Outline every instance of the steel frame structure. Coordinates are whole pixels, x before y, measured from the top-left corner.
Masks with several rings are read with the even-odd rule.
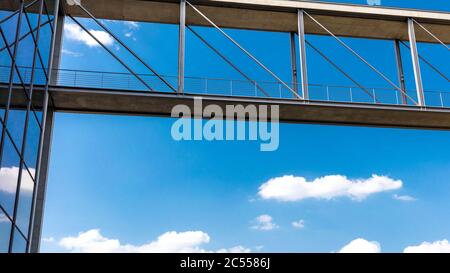
[[[450,129],[450,109],[433,109],[427,106],[424,94],[420,62],[425,63],[450,83],[449,77],[418,53],[416,25],[436,42],[450,51],[445,39],[441,39],[422,22],[423,18],[408,17],[404,23],[407,28],[409,45],[401,39],[393,40],[397,69],[398,85],[353,49],[329,26],[322,22],[323,15],[313,13],[308,3],[295,9],[295,30],[289,29],[292,84],[287,83],[247,49],[227,33],[226,29],[212,19],[203,1],[187,0],[176,0],[179,13],[176,20],[179,26],[178,45],[178,73],[176,86],[160,74],[107,27],[86,7],[80,4],[70,8],[71,13],[67,13],[64,3],[59,0],[34,0],[29,3],[21,0],[19,8],[0,20],[0,39],[5,45],[0,48],[0,53],[5,52],[11,61],[7,85],[0,84],[0,90],[6,90],[5,115],[1,117],[0,168],[5,160],[6,143],[12,143],[13,151],[19,158],[19,169],[17,175],[17,183],[12,210],[8,210],[0,199],[0,213],[5,215],[11,226],[8,241],[7,252],[39,252],[52,132],[54,111],[61,111],[137,114],[168,116],[170,106],[180,103],[192,104],[195,95],[186,92],[185,78],[186,29],[192,33],[210,49],[242,76],[244,80],[255,87],[255,92],[265,96],[260,98],[212,96],[204,95],[206,103],[276,104],[281,105],[281,122],[300,122],[436,129]],[[59,64],[63,25],[66,16],[72,20],[136,78],[147,92],[133,92],[114,90],[58,86]],[[400,93],[403,105],[391,106],[378,104],[378,98],[309,40],[307,27],[315,26],[318,33],[330,36]],[[356,103],[322,102],[311,100],[309,91],[307,52],[309,47],[370,97],[375,104]],[[206,25],[215,29],[274,79],[288,92],[290,99],[272,98],[267,90],[211,43],[195,29],[195,25]],[[90,32],[77,18],[80,14],[92,20],[152,73],[171,92],[162,93],[151,85]],[[17,106],[15,95],[23,91],[25,104],[21,106],[26,112],[21,143],[15,143],[14,138],[8,127],[9,115]],[[18,223],[22,198],[22,184],[26,175],[32,177],[33,189],[26,232]],[[17,63],[18,51],[24,40],[31,37],[33,43],[30,80],[26,82]],[[402,45],[409,49],[413,67],[417,96],[417,102],[407,93],[401,50]],[[29,125],[34,119],[38,121],[39,134],[34,175],[26,156]],[[44,57],[40,45],[42,29],[48,26],[51,31],[49,55]],[[14,40],[9,43],[2,26],[17,17]],[[274,9],[274,13],[288,9],[292,15],[292,7],[282,0],[268,6]],[[236,10],[237,0],[224,1],[209,1]],[[38,17],[36,25],[30,20],[29,15],[31,8]],[[38,71],[43,71],[44,81],[37,81]],[[252,4],[250,0],[242,2],[242,8]],[[25,248],[17,248],[18,243],[25,242]],[[21,30],[25,25],[28,29],[24,35]],[[48,1],[52,3],[49,13]],[[388,18],[394,15],[382,15]],[[447,26],[450,31],[450,19]],[[279,2],[280,7],[274,7]]]
[[[12,210],[7,210],[8,204],[0,202],[0,212],[8,219],[10,227],[10,233],[8,237],[8,252],[32,252],[32,242],[40,238],[33,238],[35,234],[35,225],[36,207],[42,207],[38,200],[38,193],[43,191],[42,187],[46,183],[38,183],[46,178],[46,163],[42,164],[48,157],[48,150],[44,149],[44,143],[50,143],[49,132],[46,128],[53,121],[49,92],[49,88],[53,77],[54,51],[56,40],[56,32],[59,14],[59,0],[54,1],[53,6],[54,11],[52,15],[54,19],[50,19],[46,2],[45,0],[36,0],[28,4],[21,0],[19,9],[1,20],[0,27],[1,39],[5,46],[1,50],[6,52],[11,61],[9,83],[7,90],[4,116],[0,118],[2,125],[2,132],[0,144],[0,167],[11,165],[10,158],[12,154],[19,158],[17,176],[17,181]],[[33,46],[32,50],[31,71],[30,79],[26,83],[17,64],[18,53],[23,39],[31,35]],[[19,141],[8,126],[11,117],[17,111],[25,111],[24,126]],[[48,66],[44,62],[40,46],[42,28],[48,25],[51,32]],[[7,23],[17,16],[13,43],[9,43],[2,25]],[[44,75],[45,81],[44,88],[38,91],[36,87],[35,74],[39,66]],[[36,28],[33,27],[27,10],[37,5],[38,7]],[[22,96],[26,103],[22,109],[16,107],[15,102],[18,96]],[[37,151],[33,152],[29,138],[34,138],[38,144]],[[38,135],[32,135],[30,131],[32,124],[37,124]],[[31,197],[25,197],[24,187],[32,187]],[[25,25],[24,20],[29,30],[25,35],[21,36],[21,30]],[[44,16],[48,17],[47,22],[42,22]],[[27,156],[31,151],[32,153],[32,160]],[[15,83],[18,79],[19,85],[18,90]],[[7,143],[11,144],[13,149],[8,148]],[[22,221],[26,221],[26,225],[23,225]],[[24,185],[31,182],[33,185]],[[40,97],[41,101],[36,100]]]

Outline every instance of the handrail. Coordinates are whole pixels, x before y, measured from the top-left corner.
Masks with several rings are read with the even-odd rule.
[[[113,75],[128,76],[132,76],[132,74],[124,72],[100,71],[91,70],[69,69],[55,69],[52,71],[67,72],[72,74],[68,74],[56,73],[60,79],[68,76],[65,75],[74,75],[78,73],[77,75],[84,73],[99,75]],[[224,81],[238,83],[250,83],[247,81],[242,79],[211,77],[187,76],[186,75],[186,79],[198,80],[219,81]],[[325,84],[314,83],[310,83],[309,86],[314,87],[330,88],[341,89],[352,89],[357,90],[362,89],[357,86],[347,85]],[[381,87],[371,87],[366,89],[370,90],[381,91],[390,91],[394,90],[393,88]],[[278,85],[278,82],[273,81],[255,80],[259,84],[265,84]],[[450,91],[426,90],[425,93],[435,93],[450,94]],[[0,75],[10,69],[10,66],[4,65],[0,65]],[[156,77],[156,75],[146,73],[144,74],[137,74],[143,77]],[[31,67],[23,66],[16,66],[22,70],[31,70]],[[177,79],[177,76],[173,75],[160,75],[166,78],[170,78]],[[36,70],[44,70],[41,68],[36,68]]]

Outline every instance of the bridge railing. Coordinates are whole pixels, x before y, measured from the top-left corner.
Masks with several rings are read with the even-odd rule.
[[[276,82],[240,80],[219,78],[185,77],[185,93],[198,94],[269,98],[277,98],[297,100],[294,96],[283,84]],[[403,105],[402,94],[398,90],[386,88],[365,88],[364,90],[359,87],[351,86],[314,84],[309,84],[310,100],[319,101],[399,105]],[[115,72],[103,72],[83,70],[74,70],[60,69],[55,71],[56,79],[53,85],[68,87],[125,90],[134,91],[145,91],[149,90],[132,74]],[[450,92],[438,91],[425,91],[425,98],[428,107],[450,108]],[[141,73],[140,77],[157,92],[173,92],[163,82],[154,75]],[[0,66],[0,82],[7,83],[9,80],[10,66]],[[31,69],[27,67],[19,67],[23,82],[29,83],[31,75]],[[45,74],[42,69],[35,69],[35,84],[45,84]],[[163,76],[173,86],[177,86],[177,76]],[[14,83],[20,83],[19,78],[16,74]],[[409,90],[407,94],[415,94],[414,90]],[[301,90],[301,84],[296,89]],[[409,100],[407,105],[413,105]]]

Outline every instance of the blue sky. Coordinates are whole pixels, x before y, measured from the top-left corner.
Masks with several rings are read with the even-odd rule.
[[[448,196],[450,192],[450,132],[288,124],[280,124],[280,148],[274,152],[259,152],[259,143],[244,141],[238,142],[174,141],[169,133],[174,119],[162,118],[67,114],[58,113],[56,117],[44,227],[42,251],[132,251],[159,250],[178,251],[327,252],[338,251],[347,245],[350,251],[373,250],[387,252],[401,252],[409,246],[449,249],[450,227]],[[401,186],[391,190],[385,189],[362,198],[346,193],[336,194],[328,199],[319,194],[287,201],[282,198],[265,198],[259,188],[273,179],[292,175],[297,184],[303,177],[309,182],[332,175],[346,176],[348,183],[364,182],[375,174],[391,182],[401,180]],[[141,23],[106,22],[110,27],[159,72],[165,75],[176,75],[178,26]],[[285,81],[290,82],[289,61],[289,35],[251,31],[226,30]],[[90,44],[81,36],[65,37],[62,68],[122,72],[126,71],[99,47]],[[186,74],[190,76],[232,78],[241,78],[188,32],[187,41]],[[384,81],[371,72],[328,37],[308,37],[309,40],[329,54],[363,84],[375,87],[389,87]],[[392,79],[396,79],[392,42],[383,41],[364,41],[345,39],[354,48]],[[212,29],[195,28],[254,78],[264,81],[275,81],[259,68]],[[324,84],[351,84],[310,50],[308,54],[310,82]],[[384,1],[383,5],[389,5],[450,11],[450,5],[444,1]],[[420,45],[421,52],[446,72],[450,71],[448,59],[438,57],[449,53],[437,46]],[[449,87],[447,82],[423,66],[426,90],[444,90]],[[139,72],[146,72],[145,68],[130,58],[124,50],[106,37],[104,41]],[[410,76],[411,65],[405,49],[405,69]],[[98,30],[92,22],[81,20],[90,28]],[[413,79],[407,78],[408,89],[413,89]],[[70,34],[80,34],[72,27]]]

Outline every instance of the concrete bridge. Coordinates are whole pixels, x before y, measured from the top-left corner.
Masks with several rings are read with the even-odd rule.
[[[21,167],[16,200],[12,213],[0,206],[12,225],[8,251],[14,251],[14,235],[19,233],[26,242],[26,251],[37,252],[39,245],[54,113],[58,111],[63,112],[161,116],[169,116],[174,105],[183,104],[193,107],[194,97],[202,97],[204,106],[211,104],[280,105],[280,122],[328,124],[450,130],[450,84],[439,90],[424,90],[420,65],[427,64],[449,83],[449,76],[427,61],[419,52],[417,43],[434,43],[449,51],[450,35],[450,13],[440,12],[302,1],[260,0],[240,0],[178,1],[162,0],[154,1],[132,0],[84,0],[79,4],[72,5],[65,1],[29,1],[9,0],[0,2],[0,10],[8,11],[6,17],[0,18],[0,26],[17,17],[17,29],[28,23],[30,30],[26,35],[17,30],[14,37],[6,37],[4,29],[0,29],[4,46],[0,50],[7,53],[11,61],[0,65],[0,105],[5,107],[5,114],[0,120],[3,126],[0,147],[0,164],[3,156],[5,141],[11,137],[7,127],[9,112],[19,110],[26,111],[26,124],[36,117],[40,130],[32,208],[29,229],[25,231],[16,225],[21,176],[27,167]],[[82,17],[89,18],[110,35],[134,57],[149,70],[149,74],[140,74],[99,41],[102,47],[127,69],[128,73],[110,73],[99,71],[63,70],[60,65],[64,17],[69,17],[92,37],[96,39],[77,18]],[[104,19],[162,23],[179,25],[178,75],[162,75],[123,42],[98,19]],[[290,33],[292,81],[286,82],[222,29],[231,28]],[[184,71],[186,31],[191,31],[243,77],[241,79],[212,79],[187,77]],[[324,54],[307,41],[306,34],[331,36],[343,47],[371,69],[388,84],[389,88],[379,89],[361,85]],[[391,40],[396,55],[398,77],[392,80],[350,47],[341,37]],[[260,82],[253,79],[190,27],[205,26],[213,27],[259,66],[272,76],[274,82]],[[317,85],[308,81],[307,49],[316,51],[355,85],[349,86]],[[31,34],[34,42],[32,67],[19,67],[16,62],[18,52],[15,46]],[[48,66],[43,65],[40,44],[40,28],[50,25],[51,31]],[[402,58],[410,58],[413,65],[415,90],[406,90]],[[31,13],[37,14],[39,19],[34,27],[26,16]],[[410,54],[401,57],[400,48],[402,44],[408,47]],[[344,99],[333,99],[333,92],[345,92]],[[16,151],[25,166],[24,151],[16,146]],[[220,89],[208,89],[208,82],[220,83]],[[448,55],[438,57],[450,59]]]

